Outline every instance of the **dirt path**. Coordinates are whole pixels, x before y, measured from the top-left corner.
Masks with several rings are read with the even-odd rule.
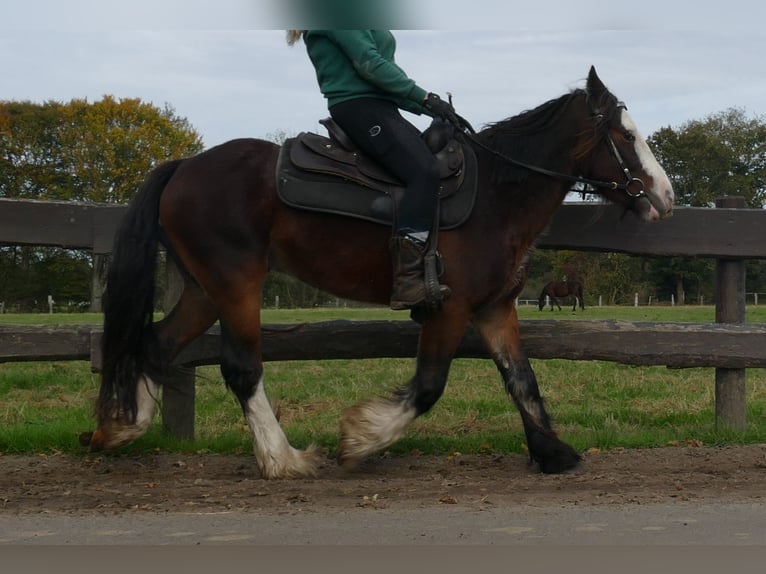
[[[377,459],[352,472],[342,471],[330,459],[322,467],[317,478],[293,481],[266,481],[259,478],[253,459],[246,456],[188,455],[157,454],[137,456],[0,456],[0,506],[4,513],[29,513],[50,512],[84,514],[131,511],[160,512],[198,512],[228,510],[288,513],[296,509],[335,510],[376,507],[394,510],[453,505],[472,507],[638,504],[660,503],[673,500],[728,502],[763,502],[766,495],[766,444],[740,447],[698,447],[692,446],[585,453],[582,469],[563,475],[542,475],[520,455],[416,456]]]

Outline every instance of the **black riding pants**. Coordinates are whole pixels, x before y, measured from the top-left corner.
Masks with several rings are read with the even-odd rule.
[[[399,208],[395,231],[400,235],[410,232],[430,231],[436,211],[440,184],[438,165],[434,155],[421,138],[421,132],[401,115],[396,105],[382,99],[360,98],[334,105],[329,110],[333,119],[360,148],[405,184],[405,192]]]

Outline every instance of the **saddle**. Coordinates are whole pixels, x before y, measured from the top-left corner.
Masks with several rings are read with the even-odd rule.
[[[303,132],[285,141],[281,148],[276,167],[278,197],[286,204],[297,208],[359,218],[390,226],[393,224],[396,206],[404,192],[403,183],[362,152],[330,117],[319,122],[327,129],[329,137],[310,132]],[[440,190],[439,229],[449,229],[457,227],[466,221],[473,209],[477,175],[476,159],[473,150],[456,139],[454,126],[446,122],[436,119],[423,134],[423,138],[438,160],[441,180]]]

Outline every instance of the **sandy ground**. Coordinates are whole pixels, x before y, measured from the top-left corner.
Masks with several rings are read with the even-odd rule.
[[[586,452],[580,469],[561,475],[543,475],[521,455],[472,455],[385,457],[370,460],[354,471],[345,471],[328,459],[313,479],[268,481],[260,478],[252,456],[182,455],[161,453],[145,455],[71,456],[0,456],[0,507],[5,514],[53,513],[98,514],[136,511],[170,513],[230,510],[287,513],[299,508],[303,510],[348,510],[358,508],[412,509],[451,505],[480,507],[641,504],[656,504],[674,500],[723,503],[763,502],[766,495],[766,445],[715,447],[685,445],[676,447]]]

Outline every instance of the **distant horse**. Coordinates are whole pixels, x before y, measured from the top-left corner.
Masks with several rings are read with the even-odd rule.
[[[324,455],[313,445],[302,451],[290,445],[264,391],[260,309],[265,278],[270,269],[280,270],[339,297],[387,305],[393,278],[388,246],[391,228],[372,221],[291,207],[278,198],[280,146],[258,139],[238,139],[216,146],[190,158],[170,161],[154,168],[133,200],[116,236],[105,294],[101,384],[96,404],[97,428],[80,439],[94,451],[113,449],[146,433],[155,413],[160,385],[172,359],[218,320],[221,331],[220,370],[228,388],[234,393],[253,435],[254,456],[262,478],[292,478],[314,475]],[[531,460],[545,473],[562,472],[577,465],[581,456],[554,433],[533,371],[521,344],[515,301],[525,282],[523,268],[537,236],[545,229],[575,181],[586,182],[606,199],[622,205],[646,221],[659,220],[671,214],[674,197],[670,182],[622,104],[590,69],[586,85],[519,115],[493,124],[473,135],[461,132],[456,135],[475,154],[478,185],[470,216],[458,226],[439,232],[439,243],[443,272],[439,280],[453,291],[440,308],[422,316],[414,376],[386,397],[370,398],[347,408],[341,416],[337,461],[348,469],[400,439],[412,421],[432,408],[444,392],[453,355],[471,322],[482,338],[521,417]],[[153,323],[156,254],[160,243],[180,267],[185,287],[174,309],[159,322]]]
[[[538,302],[539,306],[539,310],[543,310],[546,304],[546,296],[548,298],[552,312],[554,309],[554,303],[557,305],[559,310],[562,310],[559,299],[570,297],[574,298],[572,311],[576,311],[577,306],[579,301],[580,310],[584,310],[583,288],[581,282],[573,280],[564,280],[560,281],[551,281],[544,286],[540,294]]]

